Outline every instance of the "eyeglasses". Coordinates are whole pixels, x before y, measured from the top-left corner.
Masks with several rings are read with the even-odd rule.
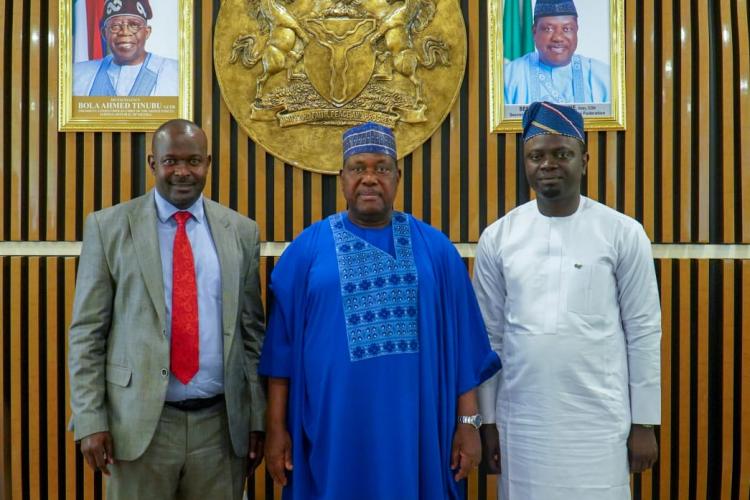
[[[393,175],[397,170],[387,165],[378,165],[372,169],[359,165],[355,165],[353,166],[348,166],[343,168],[343,171],[353,176],[360,177],[364,176],[367,173],[373,173],[379,177],[387,177]]]
[[[130,22],[126,23],[115,23],[107,24],[105,28],[114,34],[119,34],[126,31],[130,34],[134,35],[138,33],[142,29],[146,28],[146,24],[141,23]]]

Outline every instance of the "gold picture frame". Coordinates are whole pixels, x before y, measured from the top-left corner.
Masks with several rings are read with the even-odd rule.
[[[193,119],[193,2],[189,0],[165,0],[151,1],[153,18],[148,21],[152,31],[145,49],[151,54],[149,61],[155,63],[161,61],[158,72],[151,72],[156,75],[150,82],[154,85],[139,88],[151,88],[149,95],[131,95],[95,96],[87,95],[93,87],[95,68],[101,68],[102,57],[90,56],[93,51],[100,50],[105,57],[108,49],[103,37],[96,27],[97,11],[86,7],[86,0],[59,0],[59,83],[58,94],[59,104],[58,127],[59,131],[152,131],[167,120],[175,118]],[[94,20],[77,21],[76,16],[82,19],[87,15],[92,16]],[[101,49],[90,49],[97,43],[102,44]],[[95,34],[88,32],[93,24]],[[74,63],[74,54],[78,60],[81,64]],[[155,48],[162,53],[150,52]],[[176,7],[177,12],[170,12]]]
[[[596,101],[594,96],[591,102],[574,102],[570,104],[583,114],[586,130],[621,130],[626,128],[625,61],[625,39],[624,0],[574,0],[578,13],[579,23],[578,41],[582,38],[580,34],[585,28],[586,23],[596,23],[602,16],[601,9],[605,9],[609,18],[608,40],[589,36],[589,47],[596,45],[595,50],[601,51],[606,40],[609,45],[609,73],[610,77],[607,100]],[[536,47],[532,47],[532,51],[518,58],[519,63],[511,64],[504,59],[503,34],[504,7],[506,2],[519,0],[489,0],[488,17],[490,125],[492,132],[519,132],[521,128],[521,117],[529,102],[505,103],[506,91],[509,100],[516,99],[519,93],[514,90],[525,77],[519,76],[507,82],[507,90],[505,72],[522,67],[519,60],[533,56],[537,51]],[[608,24],[601,23],[595,28],[601,32],[601,27]],[[582,51],[584,60],[592,60]],[[579,42],[576,54],[582,48]],[[523,12],[523,4],[518,9]],[[534,96],[536,92],[526,92]],[[518,100],[525,100],[522,96]]]

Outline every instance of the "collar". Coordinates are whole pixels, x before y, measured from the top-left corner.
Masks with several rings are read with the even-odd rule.
[[[153,189],[157,215],[161,223],[166,223],[174,214],[180,210],[160,195],[157,189]],[[205,214],[203,200],[203,195],[201,194],[194,204],[187,208],[186,211],[190,212],[194,219],[199,223],[203,223],[205,220]]]
[[[110,54],[105,57],[110,59],[109,67],[120,68],[126,67],[131,68],[140,68],[145,65],[148,60],[151,53],[148,51],[146,51],[146,57],[143,62],[135,65],[120,65],[115,62],[113,56]]]

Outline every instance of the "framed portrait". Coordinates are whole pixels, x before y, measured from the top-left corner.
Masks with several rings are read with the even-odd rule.
[[[60,46],[59,53],[59,113],[58,130],[63,131],[152,131],[165,121],[174,118],[192,119],[192,96],[193,0],[58,0],[60,16],[59,25]]]
[[[490,125],[493,132],[516,132],[521,130],[521,118],[528,105],[535,101],[548,101],[569,105],[582,113],[587,130],[625,129],[625,89],[624,0],[539,0],[540,4],[537,9],[537,0],[489,0],[488,17],[489,35]]]

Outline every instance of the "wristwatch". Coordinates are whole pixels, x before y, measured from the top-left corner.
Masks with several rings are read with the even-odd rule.
[[[467,424],[471,425],[476,429],[480,428],[482,424],[482,419],[480,414],[477,414],[469,416],[458,416],[458,423],[463,424]]]

